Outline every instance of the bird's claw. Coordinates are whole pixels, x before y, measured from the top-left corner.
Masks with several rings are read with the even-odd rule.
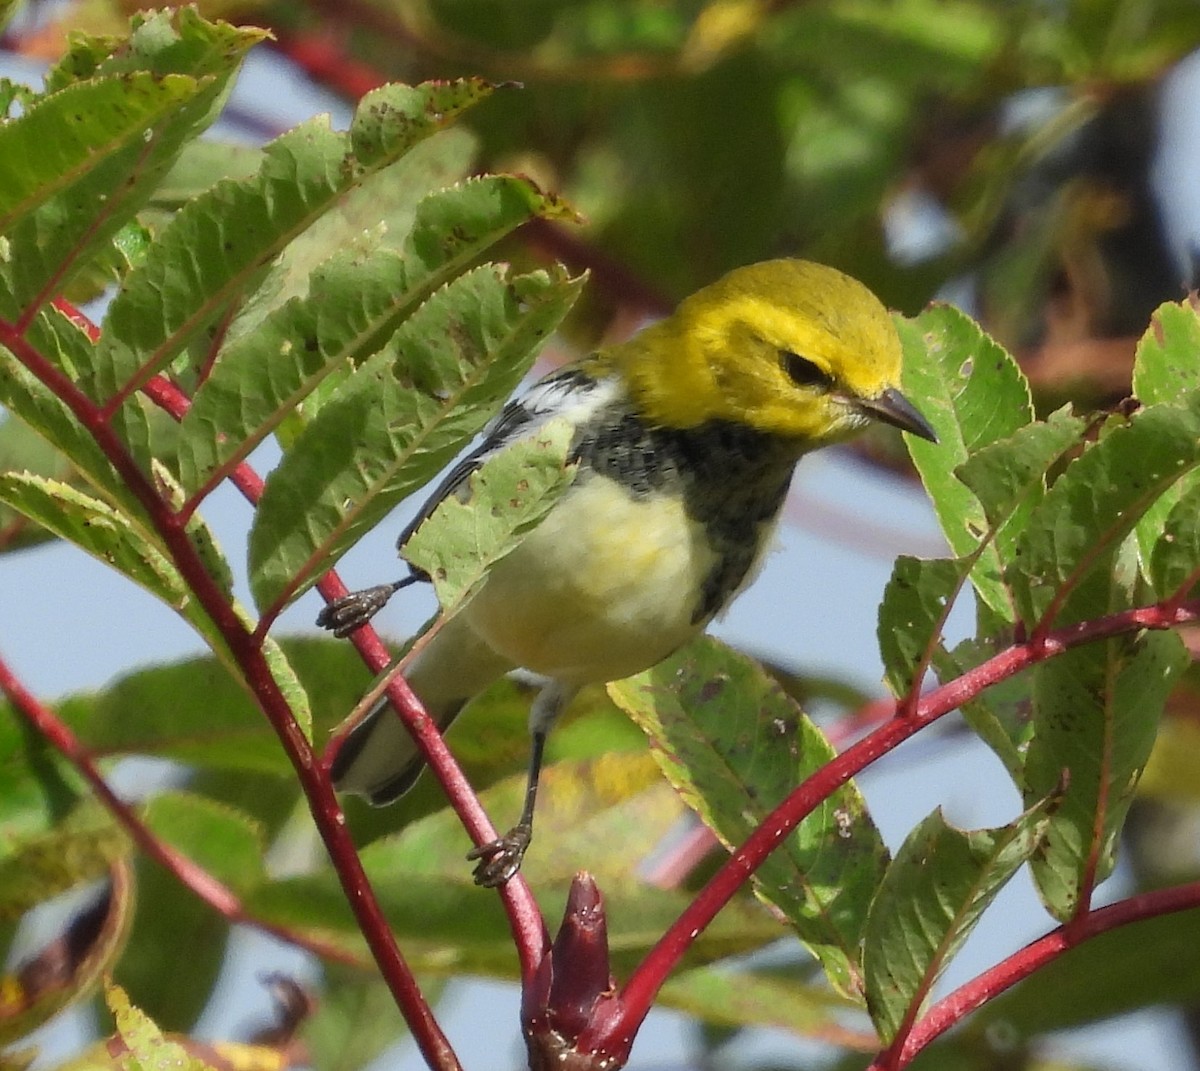
[[[394,584],[386,584],[350,593],[326,605],[315,620],[317,625],[333,632],[336,637],[343,638],[368,622],[388,601],[396,589]]]
[[[496,888],[506,883],[517,873],[532,837],[532,828],[527,825],[517,825],[502,837],[474,849],[466,855],[468,860],[478,860],[474,873],[474,884],[486,888]]]

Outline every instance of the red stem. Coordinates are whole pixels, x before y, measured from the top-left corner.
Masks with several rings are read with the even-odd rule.
[[[899,1071],[935,1039],[970,1013],[1065,952],[1101,934],[1138,921],[1200,907],[1200,881],[1142,893],[1112,905],[1091,911],[1088,915],[1059,928],[1036,940],[964,985],[930,1008],[901,1045],[897,1056],[895,1045],[876,1059],[868,1071]]]
[[[1200,600],[1169,609],[1160,604],[1137,608],[1057,630],[1040,639],[1012,645],[977,667],[926,695],[911,715],[891,719],[812,775],[766,818],[756,831],[736,850],[639,964],[608,1012],[579,1037],[578,1049],[623,1060],[661,985],[695,940],[783,839],[832,792],[915,733],[981,693],[984,689],[1029,667],[1081,644],[1139,629],[1165,629],[1200,618]]]
[[[179,517],[160,496],[107,421],[102,409],[32,346],[10,322],[0,321],[0,338],[34,376],[50,389],[70,410],[97,443],[156,528],[177,569],[205,612],[209,615],[244,674],[246,683],[274,728],[297,774],[316,824],[364,936],[383,977],[414,1034],[414,1038],[431,1067],[453,1071],[461,1067],[401,953],[364,872],[332,788],[282,694],[259,645],[240,623],[233,607],[198,556]]]
[[[363,960],[339,947],[254,916],[246,911],[236,893],[189,858],[162,841],[151,832],[128,804],[114,793],[97,768],[92,755],[63,722],[25,688],[7,663],[0,656],[0,689],[30,724],[78,770],[105,805],[143,851],[167,870],[198,897],[230,922],[252,926],[322,957],[357,967],[363,967]]]
[[[402,678],[396,677],[389,683],[386,694],[408,729],[446,793],[448,800],[476,845],[484,844],[496,839],[497,834],[472,787],[444,742],[439,730]],[[549,947],[549,935],[539,908],[526,882],[519,876],[501,887],[500,893],[517,949],[523,982],[530,983]],[[157,375],[143,389],[153,401],[179,421],[187,411],[190,401],[174,384]],[[372,627],[356,630],[351,639],[367,667],[378,675],[390,662],[392,657]],[[257,505],[262,495],[263,481],[247,463],[241,462],[231,470],[230,479],[252,505]],[[348,591],[334,570],[330,570],[315,586],[327,602],[344,596]]]

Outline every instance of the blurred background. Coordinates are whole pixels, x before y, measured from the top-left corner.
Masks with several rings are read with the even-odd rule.
[[[1200,239],[1200,5],[1193,0],[694,0],[223,0],[199,4],[204,15],[270,28],[275,40],[255,50],[212,138],[229,146],[258,144],[317,112],[344,127],[356,98],[379,83],[474,75],[512,85],[466,115],[438,156],[447,183],[474,171],[520,171],[572,203],[584,220],[577,226],[527,225],[502,252],[517,263],[557,260],[592,273],[585,297],[544,357],[551,362],[630,331],[731,267],[774,256],[798,255],[834,264],[868,283],[890,307],[911,315],[935,297],[961,304],[1022,361],[1043,412],[1069,401],[1090,408],[1127,396],[1134,349],[1155,308],[1192,288]],[[939,554],[941,539],[893,439],[881,438],[805,461],[795,482],[779,547],[761,578],[714,631],[781,667],[835,729],[881,690],[874,612],[896,553]],[[83,556],[9,522],[1,530],[0,649],[31,688],[49,698],[100,685],[132,667],[197,654],[201,643],[166,610]],[[995,1066],[1177,1071],[1200,1065],[1200,952],[1184,947],[1179,979],[1160,979],[1161,1009],[1115,1018],[1095,995],[1066,1001],[1037,1052],[1005,1051],[1003,1022],[993,1022]],[[872,769],[860,784],[891,847],[936,805],[963,827],[1005,822],[1019,809],[1016,792],[989,752],[951,728],[915,741]],[[1179,696],[1131,824],[1122,868],[1100,891],[1106,899],[1200,871],[1196,823],[1200,753],[1194,685]],[[831,1067],[833,1051],[782,1032],[758,1031],[729,1039],[662,1012],[638,1041],[631,1067]],[[71,30],[119,34],[135,6],[111,0],[49,0],[20,7],[3,39],[3,75],[35,85]],[[443,1003],[449,1034],[469,1067],[521,1066],[514,989],[497,983],[452,982]],[[317,967],[256,937],[237,942],[224,986],[201,1020],[201,1034],[231,1036],[265,1013],[266,1000],[252,973],[268,964],[314,979]],[[952,968],[942,988],[961,983],[1049,927],[1030,885],[1018,877]],[[351,588],[391,577],[397,516],[348,555],[340,572]],[[228,547],[245,541],[246,509],[233,494],[220,493],[206,514]],[[394,599],[379,627],[398,638],[416,627],[430,607]],[[87,1029],[86,1015],[43,1036],[45,1063],[59,1060]],[[192,179],[198,186],[244,166],[236,148],[217,147]],[[310,592],[281,621],[281,631],[309,632],[319,602]],[[421,1066],[403,1044],[378,1066]],[[1131,990],[1149,981],[1127,964]]]

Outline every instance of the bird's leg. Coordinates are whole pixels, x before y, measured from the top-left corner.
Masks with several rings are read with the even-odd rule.
[[[495,888],[505,883],[516,874],[532,839],[534,813],[546,739],[555,721],[574,696],[577,689],[552,680],[539,693],[532,706],[529,720],[531,743],[524,804],[517,824],[498,839],[473,849],[466,858],[479,861],[474,871],[474,883],[485,888]]]
[[[364,625],[384,606],[394,593],[414,582],[424,578],[424,574],[414,572],[399,581],[353,592],[331,602],[322,609],[315,622],[318,626],[334,632],[335,636],[342,638]]]

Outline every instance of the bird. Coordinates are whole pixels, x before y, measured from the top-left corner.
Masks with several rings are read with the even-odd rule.
[[[796,464],[808,452],[848,439],[876,421],[936,443],[933,427],[900,390],[902,348],[889,312],[867,287],[832,267],[787,257],[739,267],[680,302],[674,313],[632,336],[551,372],[505,406],[476,447],[452,467],[396,542],[402,555],[409,537],[447,496],[470,499],[472,473],[506,446],[535,436],[552,417],[569,423],[574,480],[541,521],[512,552],[493,565],[478,593],[446,622],[406,670],[406,681],[443,731],[469,700],[503,675],[521,668],[543,681],[530,712],[531,747],[524,809],[509,833],[472,851],[476,884],[495,888],[515,875],[532,838],[536,792],[546,738],[557,716],[583,685],[622,679],[654,666],[704,630],[751,580],[767,552]],[[410,789],[425,765],[406,728],[383,700],[345,735],[329,766],[335,788],[385,806]],[[410,566],[409,577],[334,600],[322,611],[317,623],[342,637],[366,623],[396,590],[425,576]]]

